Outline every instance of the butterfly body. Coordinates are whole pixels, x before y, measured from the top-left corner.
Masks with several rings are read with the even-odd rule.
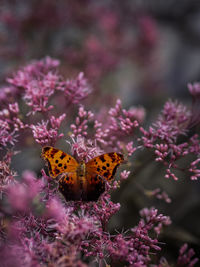
[[[42,157],[48,162],[49,172],[52,178],[60,176],[59,183],[59,190],[64,196],[66,200],[73,200],[94,201],[98,200],[99,196],[105,191],[105,187],[106,181],[111,182],[115,174],[116,170],[119,165],[123,160],[123,155],[114,152],[101,155],[92,159],[86,163],[83,161],[79,163],[71,156],[60,150],[52,147],[44,147],[42,153]]]
[[[77,172],[77,176],[82,177],[84,177],[86,173],[86,164],[83,162],[81,162],[78,166],[76,172]]]

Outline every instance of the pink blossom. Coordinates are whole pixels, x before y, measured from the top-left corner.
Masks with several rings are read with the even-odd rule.
[[[14,102],[16,103],[9,104],[7,108],[5,108],[2,110],[0,110],[0,149],[7,146],[12,146],[16,143],[17,139],[18,132],[26,127],[19,117],[19,110],[18,103]]]
[[[200,176],[200,158],[196,159],[195,161],[191,162],[189,170],[193,175],[191,176],[191,180],[198,180],[198,179]]]
[[[141,219],[136,227],[132,229],[132,233],[126,235],[119,234],[113,237],[112,242],[108,241],[107,242],[108,247],[107,248],[110,255],[112,259],[116,261],[123,260],[133,266],[146,266],[150,261],[149,253],[153,251],[155,252],[161,250],[158,240],[151,238],[149,234],[151,230],[155,230],[158,235],[162,227],[165,225],[171,224],[170,223],[169,217],[157,214],[157,210],[153,208],[150,209],[143,209],[140,213],[143,218],[145,219]]]
[[[90,122],[93,118],[94,114],[90,111],[86,111],[83,106],[80,106],[79,108],[78,115],[75,120],[75,124],[71,124],[70,127],[72,130],[72,132],[71,137],[74,138],[80,136],[86,137],[87,135],[87,131],[89,120]]]
[[[11,84],[16,85],[14,86],[26,88],[30,80],[35,79],[36,79],[41,76],[45,73],[47,74],[50,71],[56,70],[57,66],[59,65],[59,61],[57,59],[53,59],[47,56],[46,58],[37,61],[33,61],[29,64],[20,70],[16,72],[17,73],[13,75],[13,78],[8,78],[7,81]]]
[[[164,200],[166,203],[171,203],[171,200],[166,192],[164,191],[162,191],[162,193],[160,188],[157,188],[152,191],[148,192],[148,195],[153,196],[154,196],[158,199]]]
[[[130,171],[127,171],[125,170],[120,173],[120,177],[122,180],[126,180],[130,174]]]
[[[198,82],[194,82],[193,84],[189,83],[188,86],[189,92],[190,92],[192,96],[197,97],[199,97],[200,95],[200,83]]]
[[[193,249],[188,249],[188,245],[186,244],[185,244],[180,248],[179,255],[177,262],[177,266],[185,266],[192,267],[200,260],[197,258],[193,258],[195,254],[195,253]]]
[[[129,110],[122,109],[122,105],[120,100],[118,99],[114,108],[111,108],[108,112],[109,118],[108,116],[107,123],[105,124],[96,120],[95,123],[94,127],[96,131],[95,135],[95,139],[100,143],[105,146],[114,148],[115,149],[119,149],[120,146],[121,148],[121,143],[119,142],[123,142],[123,138],[127,138],[128,136],[132,135],[134,131],[138,126],[139,125],[136,119],[135,118],[135,113],[131,109]],[[130,149],[130,147],[132,143],[129,143],[128,149]],[[131,149],[133,152],[135,151]],[[129,153],[131,153],[130,150]]]
[[[26,90],[24,96],[24,97],[26,104],[32,108],[32,111],[29,112],[28,115],[32,113],[33,114],[38,111],[43,112],[45,112],[52,109],[53,107],[52,105],[48,107],[47,106],[48,100],[49,102],[49,97],[53,94],[57,84],[59,80],[58,76],[49,72],[49,73],[43,76],[42,80],[31,80],[26,86]]]
[[[4,105],[8,105],[6,104],[11,101],[16,97],[17,97],[17,96],[19,92],[18,88],[15,88],[17,87],[10,85],[12,86],[5,86],[0,88],[0,104],[2,108]]]
[[[2,161],[0,161],[0,195],[2,195],[2,191],[3,193],[6,189],[6,188],[9,184],[14,182],[14,177],[17,175],[15,171],[12,170],[10,166],[10,162],[7,162],[9,161],[5,159]]]
[[[139,143],[141,140],[143,144],[147,149],[153,149],[155,156],[155,160],[162,163],[166,166],[166,178],[173,178],[174,180],[178,180],[178,176],[174,172],[175,169],[182,169],[179,167],[178,160],[187,156],[192,151],[197,157],[200,150],[199,146],[198,135],[195,135],[189,138],[187,142],[177,143],[177,139],[181,136],[187,136],[187,133],[190,127],[191,117],[191,111],[181,104],[179,104],[176,102],[168,101],[165,105],[163,110],[157,121],[151,126],[150,126],[148,132],[141,127],[142,137],[138,139]],[[189,166],[186,167],[189,169]]]
[[[58,60],[51,59],[50,57],[47,57],[38,61],[34,61],[20,70],[11,78],[7,79],[8,82],[13,85],[24,90],[24,98],[26,103],[32,110],[27,114],[33,114],[38,111],[46,112],[54,107],[52,106],[47,107],[48,101],[49,101],[49,97],[53,94],[55,89],[60,86],[60,77],[54,72],[59,64]]]
[[[60,90],[63,90],[65,95],[67,98],[69,103],[77,104],[81,102],[84,99],[91,93],[91,89],[87,81],[85,77],[84,79],[84,73],[82,72],[80,72],[76,79],[68,80],[64,83],[63,84],[63,88]]]
[[[42,186],[41,181],[37,181],[35,174],[29,171],[25,171],[22,176],[23,182],[24,183],[13,183],[8,185],[7,189],[8,199],[11,205],[11,207],[18,211],[27,211],[30,207],[30,205],[34,198],[39,192]]]
[[[43,146],[47,145],[51,145],[51,146],[55,145],[56,141],[64,136],[64,134],[63,133],[59,134],[58,131],[62,122],[65,118],[66,115],[64,114],[63,113],[60,117],[56,118],[53,116],[51,116],[50,121],[42,121],[42,122],[35,125],[32,124],[30,127],[32,129],[33,135],[34,138],[36,142]],[[49,127],[47,126],[50,125]]]
[[[185,106],[176,102],[168,101],[165,105],[161,115],[158,118],[157,122],[153,124],[153,134],[156,138],[160,138],[161,140],[165,140],[169,142],[173,142],[173,140],[177,141],[176,140],[179,135],[185,135],[188,129],[189,121],[190,121],[191,113]]]
[[[104,153],[104,151],[99,147],[98,147],[96,143],[91,140],[87,139],[83,138],[85,137],[78,136],[76,139],[72,138],[71,149],[72,153],[79,161],[83,160],[87,162],[88,161],[91,159]]]

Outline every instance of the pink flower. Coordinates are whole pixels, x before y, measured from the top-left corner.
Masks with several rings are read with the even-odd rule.
[[[76,79],[68,80],[64,83],[63,84],[63,88],[60,90],[63,90],[65,95],[67,98],[69,103],[77,104],[81,102],[84,99],[91,93],[91,89],[87,81],[85,77],[84,79],[84,74],[81,72],[80,72]]]
[[[135,111],[122,109],[122,107],[121,100],[118,99],[115,107],[110,109],[108,112],[109,117],[104,118],[105,121],[106,119],[106,124],[104,121],[100,122],[96,120],[95,123],[94,127],[96,131],[95,136],[95,138],[98,142],[107,147],[113,147],[111,148],[117,150],[121,149],[124,139],[125,139],[132,135],[134,131],[138,126],[139,125],[136,119],[135,115]],[[134,149],[131,151],[129,150],[131,146],[131,141],[128,146],[129,154],[133,153]]]
[[[79,108],[78,115],[75,120],[75,124],[71,124],[70,127],[72,130],[72,132],[71,137],[74,138],[80,136],[86,137],[87,135],[87,131],[89,120],[90,122],[93,118],[94,114],[90,111],[86,111],[83,106],[80,106]]]
[[[91,141],[93,140],[86,139],[83,137],[79,136],[75,139],[72,139],[71,148],[72,153],[79,161],[83,160],[87,162],[88,161],[91,159],[104,153],[104,151],[100,149],[95,142]]]
[[[188,249],[188,245],[186,244],[185,244],[180,248],[179,255],[177,262],[177,266],[180,267],[188,266],[189,267],[193,267],[199,260],[198,258],[194,258],[192,257],[196,254],[195,253],[193,249]]]
[[[64,135],[63,133],[59,134],[58,131],[62,122],[65,118],[66,115],[64,114],[63,113],[60,117],[56,118],[53,115],[50,119],[50,124],[49,121],[42,121],[42,122],[35,125],[32,124],[30,127],[31,128],[36,142],[43,146],[48,145],[54,146],[57,140],[63,137]],[[47,126],[50,125],[49,127]]]
[[[14,177],[17,175],[15,171],[13,171],[10,167],[10,161],[9,163],[6,159],[2,161],[0,161],[0,199],[1,197],[2,192],[4,192],[9,184],[14,182]]]
[[[29,171],[25,171],[22,176],[23,183],[13,183],[8,185],[7,188],[8,199],[11,206],[14,210],[24,212],[28,211],[31,208],[31,204],[34,199],[40,191],[42,186],[41,180],[37,181],[37,180],[34,173],[33,173]]]
[[[47,107],[48,102],[50,97],[54,92],[56,88],[59,88],[60,84],[60,77],[54,72],[59,64],[58,60],[51,59],[50,57],[47,57],[38,61],[34,61],[20,70],[11,78],[7,79],[9,83],[21,89],[23,89],[24,93],[24,99],[28,106],[30,106],[32,110],[27,114],[33,114],[38,111],[45,112],[53,108],[53,106]]]
[[[16,72],[17,73],[13,75],[13,78],[8,78],[7,81],[17,87],[21,87],[26,88],[30,80],[36,79],[43,76],[43,75],[48,73],[50,71],[56,70],[56,69],[60,63],[59,62],[57,59],[53,59],[47,56],[46,58],[37,61],[33,61],[29,64],[20,70]]]
[[[199,141],[198,140],[199,138],[197,134],[191,137],[185,142],[177,143],[178,138],[182,136],[187,136],[188,131],[190,127],[192,115],[191,110],[188,109],[183,105],[176,102],[168,101],[165,105],[163,110],[157,121],[151,126],[150,126],[148,132],[141,127],[140,129],[143,135],[142,138],[138,138],[138,142],[142,141],[142,145],[149,149],[153,149],[155,156],[155,161],[161,162],[167,167],[165,177],[168,178],[173,178],[174,180],[178,180],[178,176],[174,173],[174,169],[182,169],[179,167],[178,160],[187,156],[192,150],[197,157],[200,151]],[[189,172],[192,169],[187,165],[186,169],[190,168]],[[192,180],[194,177],[192,175]]]
[[[5,148],[10,146],[14,146],[14,145],[17,140],[16,138],[19,131],[20,130],[25,128],[26,127],[23,123],[19,117],[19,110],[18,103],[14,102],[16,103],[9,104],[8,107],[2,110],[0,110],[0,149]]]
[[[193,84],[189,83],[188,86],[189,92],[190,92],[192,96],[196,97],[200,97],[200,83],[198,82],[194,82]]]
[[[59,77],[56,75],[49,72],[49,73],[43,76],[41,80],[30,80],[28,84],[26,86],[24,97],[25,100],[27,105],[31,107],[33,109],[27,114],[33,114],[38,111],[43,112],[45,112],[52,109],[53,107],[52,105],[48,107],[47,106],[48,100],[49,102],[49,97],[54,93],[56,86],[59,81]]]
[[[190,164],[190,166],[189,170],[193,175],[191,176],[191,180],[198,180],[198,179],[200,176],[200,158],[197,159]]]
[[[122,180],[126,180],[130,174],[130,171],[127,171],[125,170],[120,173],[120,177]]]
[[[155,190],[148,192],[148,195],[153,196],[154,196],[158,199],[162,199],[163,200],[167,203],[171,203],[171,200],[168,195],[164,190],[162,193],[160,188],[156,188]]]

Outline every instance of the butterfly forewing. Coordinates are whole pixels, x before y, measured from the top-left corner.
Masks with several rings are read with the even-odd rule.
[[[90,176],[92,174],[98,174],[98,175],[103,177],[104,178],[108,181],[111,181],[113,178],[116,172],[117,168],[124,159],[122,154],[117,153],[115,152],[111,152],[113,153],[109,153],[101,155],[92,159],[87,163],[86,164],[86,175]]]
[[[71,156],[67,154],[61,150],[48,146],[47,146],[42,149],[42,157],[47,161],[49,169],[49,174],[50,172],[51,177],[55,178],[59,175],[63,173],[72,173],[76,172],[78,165],[77,161]]]

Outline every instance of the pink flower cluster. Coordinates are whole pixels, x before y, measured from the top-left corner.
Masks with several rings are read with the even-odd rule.
[[[63,77],[57,72],[57,68],[60,64],[58,60],[47,57],[43,59],[38,61],[34,61],[15,73],[12,78],[8,78],[7,81],[13,86],[22,94],[24,99],[26,103],[32,110],[26,115],[34,114],[37,112],[45,112],[49,111],[54,108],[54,105],[47,106],[51,96],[60,91],[64,93],[64,97],[69,102],[67,103],[78,104],[82,100],[87,97],[91,90],[85,78],[83,73],[80,73],[76,79],[69,80],[65,81]]]
[[[48,145],[54,146],[57,140],[63,137],[64,135],[63,133],[59,134],[58,135],[58,131],[63,120],[65,119],[66,115],[67,114],[63,114],[56,118],[53,116],[50,117],[50,120],[46,121],[42,121],[41,123],[37,123],[35,126],[34,124],[30,125],[31,130],[32,128],[33,136],[36,142],[43,146]],[[48,125],[50,121],[50,126],[48,130]]]
[[[17,140],[16,138],[17,138],[18,133],[20,130],[25,128],[25,126],[19,117],[19,110],[18,103],[10,103],[7,108],[0,110],[0,149],[7,148],[14,146],[14,145]]]
[[[194,250],[191,248],[192,249],[188,249],[188,244],[185,244],[180,248],[179,255],[177,262],[177,266],[185,266],[192,267],[198,262],[198,258],[193,258],[195,254]]]
[[[83,100],[91,93],[91,89],[89,86],[87,81],[84,77],[84,73],[80,72],[76,79],[71,80],[67,80],[65,84],[62,89],[64,92],[67,98],[71,101],[68,102],[72,104],[77,104],[81,102]]]
[[[123,109],[122,106],[121,100],[118,99],[114,108],[111,108],[108,112],[109,117],[104,117],[100,120],[95,120],[94,127],[96,131],[95,138],[97,142],[107,147],[111,147],[112,149],[125,150],[130,157],[137,148],[133,148],[133,141],[127,142],[127,138],[133,135],[135,130],[139,126],[139,122],[142,122],[145,114],[141,108],[135,109],[137,108],[131,108],[128,110]]]
[[[192,166],[184,167],[184,168],[178,163],[180,159],[184,158],[191,153],[198,159],[200,152],[199,136],[195,134],[188,138],[188,133],[190,129],[190,124],[192,116],[191,111],[187,109],[184,105],[170,100],[165,105],[160,116],[158,118],[156,122],[146,131],[142,126],[140,129],[142,133],[142,137],[137,140],[142,143],[142,146],[153,150],[155,155],[155,161],[163,163],[166,168],[166,173],[165,177],[168,178],[172,177],[174,180],[178,180],[178,178],[174,172],[174,170],[179,170],[179,171],[187,169],[194,174],[191,178],[192,180],[197,179],[198,175],[198,171],[194,168],[199,161],[194,161]]]

